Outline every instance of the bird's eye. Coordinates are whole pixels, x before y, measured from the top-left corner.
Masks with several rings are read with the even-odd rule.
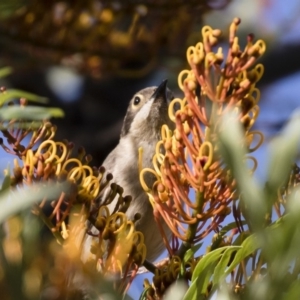
[[[134,101],[133,99],[133,104],[136,105],[137,105],[141,102],[141,98],[139,96],[135,96]]]

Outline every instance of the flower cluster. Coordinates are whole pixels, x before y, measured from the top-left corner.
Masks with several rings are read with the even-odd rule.
[[[212,231],[217,231],[220,224],[231,211],[230,204],[238,198],[236,191],[236,183],[230,171],[224,166],[218,151],[217,134],[220,130],[220,119],[227,111],[232,110],[236,112],[236,117],[243,126],[245,139],[241,141],[241,146],[245,146],[249,153],[257,149],[263,141],[263,135],[258,131],[250,131],[259,113],[258,103],[260,94],[256,84],[263,74],[263,66],[259,64],[255,65],[256,61],[265,52],[265,43],[261,40],[254,42],[254,35],[249,35],[244,50],[240,49],[236,33],[240,20],[235,18],[230,26],[228,48],[226,58],[221,47],[216,48],[222,31],[206,26],[202,30],[203,41],[187,49],[187,60],[191,69],[180,72],[177,83],[184,94],[184,99],[174,99],[169,108],[169,115],[176,125],[176,129],[172,132],[165,124],[162,129],[162,138],[157,145],[155,154],[153,158],[153,169],[143,169],[140,174],[141,183],[153,206],[157,221],[161,223],[160,216],[173,232],[174,238],[171,246],[167,245],[170,254],[174,255],[179,246],[179,239],[187,247],[200,241]],[[154,174],[157,179],[152,187],[148,187],[143,179],[146,172]],[[252,157],[245,157],[253,162],[252,173],[256,167],[256,160]]]
[[[93,168],[89,165],[92,159],[83,148],[78,148],[77,155],[73,155],[74,145],[67,141],[54,141],[56,128],[50,122],[40,122],[39,126],[33,126],[22,121],[22,119],[2,123],[2,132],[6,140],[1,142],[2,148],[7,152],[15,155],[13,172],[10,182],[11,186],[19,190],[23,187],[26,192],[26,186],[31,186],[37,183],[41,184],[36,188],[41,188],[42,184],[53,183],[53,188],[61,190],[59,197],[54,200],[51,194],[45,194],[39,203],[35,204],[32,209],[33,213],[39,216],[49,228],[57,240],[61,244],[72,253],[72,258],[80,262],[81,252],[85,239],[90,236],[98,237],[91,250],[91,254],[95,254],[92,263],[105,274],[110,273],[116,273],[126,274],[141,265],[145,259],[146,253],[143,235],[135,230],[134,222],[127,219],[125,213],[131,201],[131,196],[123,196],[123,188],[112,182],[113,176],[106,172],[104,167]],[[107,206],[116,198],[118,199],[116,211],[110,214]],[[90,230],[92,224],[98,230],[97,235]],[[109,190],[103,199],[102,192],[107,189]],[[26,101],[21,98],[21,105],[26,106]],[[126,264],[125,273],[123,269]]]
[[[141,150],[139,160],[141,185],[148,194],[154,211],[154,215],[165,241],[170,258],[165,265],[155,267],[153,284],[145,283],[146,299],[160,299],[171,284],[179,278],[190,280],[196,265],[202,258],[195,258],[193,244],[201,245],[201,241],[212,231],[216,232],[212,246],[207,251],[231,244],[233,236],[242,230],[241,216],[238,199],[236,180],[221,158],[217,136],[222,129],[220,120],[229,110],[234,112],[243,129],[244,138],[240,142],[240,146],[247,149],[248,154],[254,151],[264,142],[261,132],[251,130],[259,113],[258,102],[261,94],[255,85],[263,74],[263,66],[255,63],[265,51],[265,43],[260,40],[254,42],[254,35],[249,35],[245,47],[241,50],[236,33],[240,20],[236,18],[230,25],[228,47],[226,57],[223,49],[216,47],[220,39],[220,30],[205,26],[202,30],[203,41],[188,48],[186,57],[191,69],[182,71],[178,77],[178,84],[184,95],[183,99],[177,98],[172,101],[169,107],[169,117],[176,125],[173,131],[165,124],[161,130],[161,139],[157,144],[153,159],[153,169],[141,167]],[[42,219],[65,249],[70,261],[79,262],[86,239],[92,239],[85,265],[105,275],[122,275],[122,279],[118,283],[118,288],[122,291],[126,290],[137,273],[138,267],[145,261],[146,253],[143,235],[135,230],[134,224],[135,220],[128,220],[125,213],[131,202],[131,196],[123,196],[123,189],[112,182],[113,178],[103,167],[95,168],[90,167],[91,157],[81,148],[73,155],[74,145],[67,141],[54,141],[56,128],[47,122],[32,124],[16,119],[2,123],[1,131],[7,142],[1,141],[1,146],[6,152],[16,155],[11,185],[18,189],[38,183],[53,183],[53,187],[60,187],[64,190],[54,200],[49,194],[45,194],[41,202],[34,205],[33,212]],[[295,167],[275,207],[279,217],[285,204],[288,187],[299,183],[299,168]],[[218,231],[223,221],[231,212],[236,220],[236,228],[232,229],[232,234],[227,239]],[[145,179],[148,173],[154,175],[156,180],[153,186],[147,186]],[[253,162],[249,172],[254,172],[257,165],[256,159],[248,155],[244,158]],[[173,239],[169,242],[164,231],[165,224],[169,227],[173,234]],[[110,212],[107,206],[115,199],[118,200],[114,212]],[[22,98],[20,105],[26,107],[26,101]]]
[[[164,293],[171,284],[177,280],[177,278],[181,278],[185,280],[191,280],[191,275],[193,272],[196,265],[199,260],[192,258],[189,261],[185,262],[177,256],[173,256],[168,263],[168,264],[157,269],[154,275],[153,280],[153,285],[155,289],[156,296],[163,296]]]

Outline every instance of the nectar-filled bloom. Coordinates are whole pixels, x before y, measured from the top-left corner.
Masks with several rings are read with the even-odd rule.
[[[263,135],[258,131],[250,131],[259,113],[258,103],[260,94],[256,84],[263,74],[263,66],[255,63],[265,50],[265,43],[261,40],[254,42],[254,35],[249,35],[244,50],[240,49],[236,33],[240,20],[235,18],[231,24],[229,30],[228,52],[225,58],[221,47],[216,49],[221,31],[205,25],[202,30],[203,41],[187,49],[187,61],[192,69],[182,71],[178,77],[178,85],[185,95],[183,99],[174,99],[171,103],[169,109],[169,115],[176,125],[176,129],[172,132],[166,124],[162,128],[162,140],[158,142],[153,160],[153,169],[143,169],[140,174],[141,182],[154,208],[154,214],[159,224],[162,217],[175,235],[172,246],[167,245],[169,251],[172,255],[178,248],[179,243],[178,239],[190,244],[198,242],[213,230],[217,230],[219,225],[231,211],[230,204],[237,199],[236,188],[236,183],[230,171],[224,167],[218,151],[217,134],[220,130],[220,119],[227,111],[232,110],[236,112],[236,116],[244,128],[244,138],[241,142],[241,146],[245,146],[249,153],[257,149],[263,141]],[[145,183],[143,175],[148,172],[154,173],[157,179],[153,186],[149,188]],[[252,172],[256,167],[256,160],[252,157],[245,157],[253,162]]]

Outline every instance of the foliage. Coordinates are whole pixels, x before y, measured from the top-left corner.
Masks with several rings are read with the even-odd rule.
[[[265,50],[265,44],[261,40],[254,42],[254,35],[248,35],[246,46],[241,51],[236,33],[240,20],[235,18],[230,26],[227,55],[224,59],[223,48],[216,48],[221,32],[206,25],[202,31],[203,41],[187,49],[187,59],[191,69],[179,73],[178,82],[184,96],[173,100],[168,113],[177,126],[173,132],[165,124],[162,128],[162,139],[157,145],[153,160],[153,169],[140,167],[140,180],[153,206],[153,213],[164,237],[164,222],[174,234],[172,240],[164,240],[169,257],[162,263],[154,265],[145,260],[146,251],[142,234],[134,230],[134,220],[127,220],[125,213],[131,201],[131,196],[124,196],[122,188],[114,184],[111,174],[105,175],[104,167],[90,168],[91,157],[81,148],[73,155],[74,145],[67,141],[54,141],[56,128],[45,117],[61,116],[61,112],[52,109],[27,107],[25,99],[11,107],[6,103],[22,94],[28,100],[42,100],[35,96],[18,91],[2,91],[0,113],[1,130],[5,139],[0,145],[5,151],[15,156],[13,171],[7,170],[0,193],[1,250],[0,284],[3,299],[83,299],[85,292],[92,299],[108,296],[112,299],[118,299],[125,294],[142,263],[153,272],[153,282],[145,281],[140,299],[220,299],[296,299],[300,296],[299,218],[300,214],[299,195],[300,169],[295,165],[300,139],[300,117],[296,113],[283,131],[270,145],[268,173],[265,184],[259,184],[253,176],[258,163],[250,154],[263,143],[262,133],[251,129],[258,115],[260,94],[256,84],[263,74],[263,66],[255,63]],[[98,241],[90,250],[90,256],[83,261],[81,255],[85,239],[95,235],[87,225],[87,220],[99,230]],[[148,171],[158,178],[152,188],[145,185],[144,176]],[[40,219],[52,232],[51,238],[45,239],[41,233],[43,229]],[[111,215],[106,206],[117,196],[117,208]],[[100,204],[101,191],[110,184],[111,191]],[[205,250],[202,245],[215,233],[209,247]],[[28,212],[29,206],[37,218]],[[230,215],[235,221],[228,221]],[[253,166],[249,169],[249,160]]]

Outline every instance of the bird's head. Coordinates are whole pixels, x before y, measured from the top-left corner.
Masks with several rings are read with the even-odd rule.
[[[157,87],[148,87],[136,93],[130,101],[121,132],[121,138],[129,134],[137,138],[144,139],[148,139],[152,137],[155,137],[160,134],[161,125],[166,124],[171,127],[174,126],[168,115],[168,107],[170,102],[174,97],[171,91],[167,87],[167,80],[165,80]]]

